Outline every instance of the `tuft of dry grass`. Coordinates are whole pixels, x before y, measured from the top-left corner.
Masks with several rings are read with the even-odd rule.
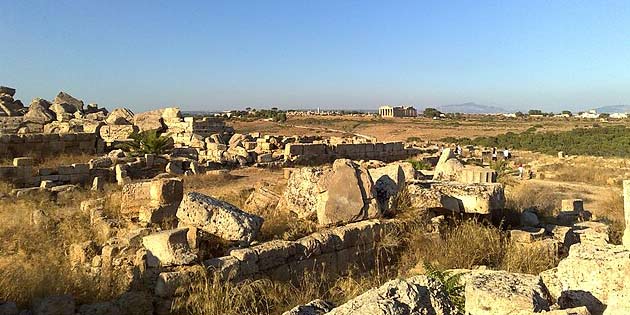
[[[559,262],[555,247],[551,246],[547,243],[520,244],[512,242],[506,242],[505,251],[498,268],[510,272],[533,274],[536,275],[543,271],[556,267]]]

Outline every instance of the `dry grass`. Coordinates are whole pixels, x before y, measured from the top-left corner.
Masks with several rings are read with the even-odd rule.
[[[92,192],[77,192],[74,198],[70,198],[58,203],[42,198],[23,199],[15,200],[5,199],[0,210],[0,219],[3,223],[0,227],[0,289],[0,300],[14,301],[25,307],[34,298],[59,294],[70,293],[83,303],[108,299],[120,293],[118,287],[99,287],[98,280],[81,271],[71,269],[66,252],[71,244],[95,239],[89,223],[89,215],[80,211],[79,202],[93,196]],[[31,223],[31,213],[39,208],[47,215],[40,226]]]
[[[506,192],[506,207],[519,212],[529,208],[533,208],[537,209],[538,213],[544,216],[554,216],[560,208],[562,198],[560,195],[543,187],[526,182],[521,182],[520,184],[507,187]]]
[[[65,153],[59,154],[54,156],[54,158],[49,156],[44,156],[40,153],[34,153],[25,155],[34,158],[34,167],[39,168],[56,168],[61,165],[70,165],[76,163],[88,163],[92,159],[93,159],[99,156],[94,154],[80,153]],[[0,165],[12,165],[14,159],[0,159]]]
[[[525,248],[520,245],[509,242],[506,234],[498,228],[485,225],[474,220],[468,220],[455,223],[441,237],[437,235],[417,234],[410,235],[406,251],[401,254],[401,271],[416,270],[425,263],[432,265],[441,270],[452,269],[472,269],[478,266],[486,266],[492,269],[499,269],[514,272],[536,274],[555,266],[558,262],[555,254],[544,247],[529,247]]]
[[[546,176],[560,181],[569,182],[586,183],[592,185],[606,186],[611,178],[615,178],[621,175],[619,169],[617,168],[603,166],[603,167],[596,165],[602,163],[582,163],[578,162],[573,164],[559,163],[551,164],[543,166],[538,170],[545,173]]]
[[[610,225],[610,230],[609,235],[611,243],[616,244],[622,244],[622,238],[625,227],[624,208],[624,202],[622,193],[614,190],[609,190],[608,195],[604,197],[604,200],[601,204],[601,208],[594,212],[595,218]]]

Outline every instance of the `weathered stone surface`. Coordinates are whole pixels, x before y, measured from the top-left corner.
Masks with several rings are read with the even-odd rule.
[[[326,225],[344,222],[353,222],[381,216],[381,210],[376,198],[376,190],[366,168],[359,167],[351,161],[346,159],[340,159],[335,161],[332,168],[305,168],[293,170],[286,189],[279,204],[277,209],[292,211],[302,218],[312,218],[316,216],[320,225]]]
[[[123,293],[116,301],[115,304],[121,311],[120,315],[154,315],[153,299],[152,295],[146,292],[135,291]]]
[[[381,208],[385,212],[390,211],[392,206],[393,198],[404,188],[406,177],[402,167],[398,164],[390,164],[383,167],[368,170],[374,184],[376,191],[376,196]]]
[[[630,286],[626,285],[630,282],[630,251],[622,246],[617,246],[609,244],[584,243],[571,246],[568,257],[560,261],[557,268],[544,273],[545,284],[549,287],[553,298],[557,300],[559,305],[564,308],[586,306],[593,315],[604,314],[630,314]]]
[[[326,182],[325,189],[320,195],[319,202],[324,204],[318,207],[317,212],[318,224],[325,225],[353,222],[381,216],[381,212],[376,200],[376,192],[371,179],[366,169],[360,169],[350,160],[341,159],[335,161],[333,165],[333,172],[323,179]]]
[[[465,306],[466,314],[475,315],[490,315],[519,314],[519,312],[540,312],[544,310],[549,310],[546,289],[539,276],[514,273],[509,273],[505,271],[475,270],[467,273],[463,275],[462,279],[465,283]]]
[[[181,225],[187,225],[195,227],[224,239],[234,241],[238,241],[244,243],[249,243],[255,239],[258,234],[263,223],[262,217],[247,213],[228,203],[196,192],[192,192],[185,195],[183,200],[178,209],[177,216]]]
[[[180,228],[178,229],[168,230],[156,233],[143,237],[142,244],[149,251],[147,259],[147,264],[150,266],[163,266],[184,265],[189,264],[195,261],[196,257],[192,252],[188,244],[187,237],[188,228]]]
[[[205,269],[201,266],[197,265],[197,266],[186,267],[186,268],[180,270],[169,272],[163,272],[159,274],[156,284],[155,291],[155,295],[162,297],[169,297],[173,296],[176,292],[177,288],[182,287],[190,283],[196,277],[202,276],[205,272]]]
[[[274,209],[277,205],[279,201],[281,196],[267,187],[263,185],[258,185],[254,191],[250,195],[246,201],[244,205],[245,210],[256,212],[267,209]]]
[[[155,110],[141,113],[134,116],[134,124],[138,127],[140,131],[147,131],[152,130],[161,131],[165,129],[165,127],[162,121],[162,116],[164,109]]]
[[[457,212],[484,214],[489,214],[495,210],[504,208],[505,204],[505,197],[503,185],[498,183],[480,184],[467,184],[452,182],[444,182],[440,183],[415,181],[407,185],[407,191],[410,195],[413,207],[420,209],[442,208]]]
[[[96,255],[96,251],[97,249],[96,244],[92,241],[88,241],[80,243],[71,244],[69,248],[69,258],[71,266],[76,266],[85,264],[91,262],[92,258]]]
[[[333,315],[359,315],[368,314],[372,315],[409,314],[424,314],[447,315],[456,314],[455,309],[448,297],[442,285],[423,276],[417,276],[404,280],[400,279],[392,280],[377,288],[371,289],[346,303],[334,309],[326,314]]]
[[[462,163],[456,158],[454,154],[450,148],[445,148],[442,153],[435,168],[433,178],[435,180],[444,180],[453,181],[459,179],[459,173],[464,167]]]
[[[105,120],[107,124],[114,125],[129,125],[133,124],[134,119],[134,115],[132,111],[126,108],[116,108],[109,114]]]
[[[167,120],[168,121],[180,121],[183,117],[179,108],[175,107],[170,107],[172,108],[164,108],[162,113],[162,117],[166,123]]]
[[[58,93],[53,102],[55,104],[65,104],[70,105],[70,107],[66,107],[72,111],[68,111],[66,112],[73,113],[77,111],[82,110],[83,110],[84,102],[75,98],[69,94],[62,91]]]
[[[282,315],[322,315],[327,313],[333,309],[333,304],[329,302],[319,299],[317,299],[305,304],[297,306],[292,309],[288,311],[283,313]]]
[[[47,101],[40,98],[36,98],[30,103],[28,110],[24,116],[24,120],[27,121],[42,124],[46,124],[51,122],[56,119],[56,114],[48,108],[52,105]]]
[[[53,296],[44,298],[36,302],[33,308],[33,315],[75,315],[75,301],[71,296],[67,295],[62,295],[60,296]]]

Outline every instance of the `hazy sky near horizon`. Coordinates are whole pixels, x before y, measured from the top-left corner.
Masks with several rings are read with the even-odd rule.
[[[185,110],[213,110],[252,107],[371,109],[381,104],[413,104],[424,106],[473,102],[513,109],[539,108],[554,111],[630,103],[630,1],[345,1],[341,0],[187,1],[28,1],[0,0],[3,8],[0,29],[3,46],[0,50],[0,84],[17,88],[17,97],[27,103],[34,97],[53,98],[60,89],[86,101],[112,108],[125,105],[137,112],[169,105],[179,105]]]

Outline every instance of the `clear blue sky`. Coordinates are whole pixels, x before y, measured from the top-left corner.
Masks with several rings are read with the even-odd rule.
[[[383,103],[396,104],[439,105],[472,102],[509,108],[540,108],[557,111],[566,108],[582,108],[618,104],[630,104],[630,1],[325,1],[321,0],[199,1],[33,1],[1,0],[2,14],[0,21],[0,84],[18,88],[18,97],[27,103],[35,96],[51,99],[61,89],[87,101],[109,107],[128,106],[137,112],[167,105],[179,105],[186,110],[213,110],[251,106],[278,106],[282,108],[371,108]]]

